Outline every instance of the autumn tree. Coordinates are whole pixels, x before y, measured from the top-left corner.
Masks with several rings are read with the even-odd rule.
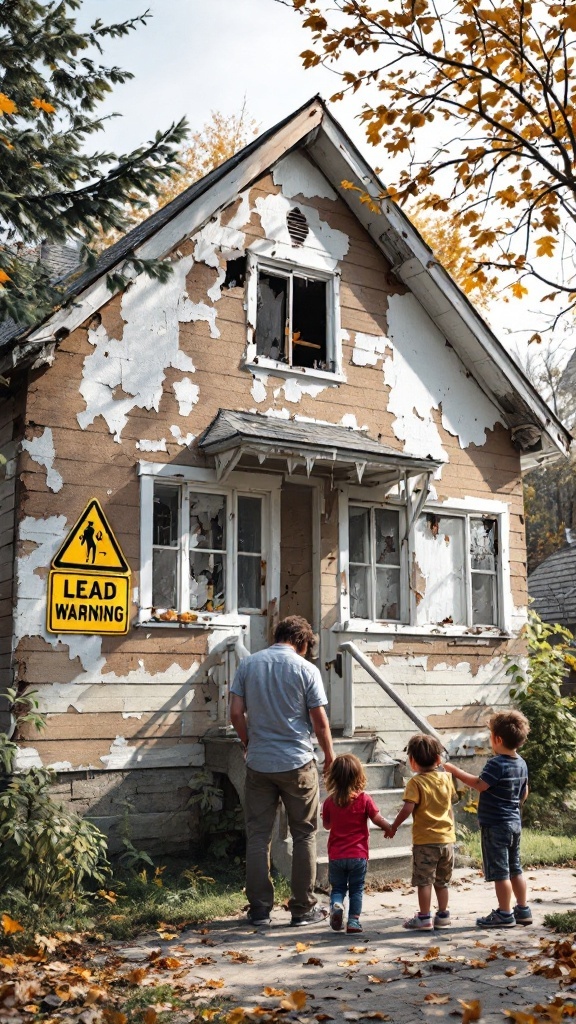
[[[482,5],[468,0],[453,0],[450,4],[428,0],[392,0],[384,6],[358,0],[279,0],[292,5],[302,14],[305,27],[312,31],[313,47],[302,54],[306,68],[324,64],[341,75],[342,86],[333,99],[361,90],[365,100],[360,116],[370,143],[404,159],[404,166],[386,192],[401,203],[415,198],[421,208],[439,211],[469,231],[475,265],[467,283],[470,291],[474,280],[484,281],[494,269],[509,274],[513,292],[521,298],[529,275],[547,287],[545,298],[560,297],[564,311],[576,302],[575,258],[576,182],[576,116],[573,66],[576,37],[576,7],[571,0],[487,0]]]
[[[91,258],[90,244],[100,230],[123,230],[127,224],[125,201],[144,207],[176,168],[176,156],[187,132],[184,119],[155,135],[153,141],[121,157],[109,152],[87,152],[87,145],[92,136],[104,127],[104,119],[93,113],[113,86],[133,77],[130,73],[101,61],[106,40],[123,37],[148,21],[148,12],[126,21],[106,25],[98,18],[87,32],[78,30],[75,16],[83,0],[6,0],[0,4],[0,321],[10,316],[22,324],[35,322],[49,311],[61,297],[44,264],[31,257],[31,250],[41,241],[60,243],[73,241],[82,247],[87,260]],[[135,268],[162,278],[169,272],[165,264],[128,258]]]
[[[471,277],[474,273],[476,266],[475,260],[470,254],[470,240],[462,226],[454,220],[446,221],[445,217],[432,210],[425,211],[418,210],[410,215],[412,222],[434,253],[438,261],[450,274],[465,293],[470,291]],[[496,280],[485,275],[480,279],[474,275],[474,304],[479,310],[487,312],[494,295]]]
[[[170,176],[159,185],[155,196],[147,207],[138,202],[127,202],[125,211],[127,226],[132,227],[147,217],[154,209],[164,206],[188,187],[235,154],[257,134],[260,125],[248,115],[245,101],[238,112],[227,115],[218,110],[212,111],[210,119],[197,131],[190,136],[190,140],[180,152]],[[97,242],[98,248],[103,249],[117,240],[121,233],[116,230],[101,232]]]

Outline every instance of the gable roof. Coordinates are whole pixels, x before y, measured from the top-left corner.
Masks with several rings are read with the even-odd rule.
[[[105,275],[120,267],[129,254],[143,259],[162,258],[187,237],[200,229],[216,212],[231,204],[237,196],[290,151],[300,148],[311,158],[387,259],[395,275],[420,302],[488,398],[493,402],[512,431],[514,441],[523,453],[522,468],[529,468],[569,450],[571,435],[554,414],[461,290],[440,264],[404,213],[390,200],[379,201],[379,214],[358,201],[355,193],[341,187],[344,180],[358,181],[376,199],[386,188],[320,99],[316,96],[134,228],[101,255],[93,267],[69,276],[67,302],[39,325],[23,330],[16,329],[0,343],[0,374],[7,375],[19,365],[39,364],[50,358],[57,343],[103,305],[110,297]]]

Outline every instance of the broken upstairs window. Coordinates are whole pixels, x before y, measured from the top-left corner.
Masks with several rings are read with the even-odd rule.
[[[300,272],[259,267],[255,337],[256,354],[283,362],[290,366],[334,371],[334,359],[329,352],[328,321],[329,282]]]

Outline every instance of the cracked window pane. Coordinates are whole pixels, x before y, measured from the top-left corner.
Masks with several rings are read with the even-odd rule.
[[[190,494],[190,549],[225,550],[226,500],[225,495],[211,494]]]
[[[366,508],[350,506],[349,511],[349,559],[350,563],[367,563],[370,559],[370,545],[369,541],[370,531],[370,510]]]
[[[489,518],[476,518],[470,520],[470,552],[472,569],[492,572],[496,572],[496,520]]]
[[[215,611],[223,611],[225,607],[225,578],[224,553],[209,552],[195,550],[190,552],[190,608],[194,610]]]
[[[369,587],[369,567],[349,565],[349,581],[350,611],[351,617],[369,619],[368,601]]]
[[[177,608],[178,558],[178,549],[163,548],[153,550],[152,595],[152,603],[154,607],[164,609]]]
[[[491,625],[495,624],[496,590],[496,576],[485,573],[472,573],[472,617],[474,625]]]
[[[376,568],[376,595],[375,618],[379,620],[400,620],[400,570],[395,568]]]
[[[179,488],[156,483],[154,487],[153,518],[153,545],[163,547],[177,547],[179,535]]]
[[[424,513],[415,524],[415,559],[424,584],[418,589],[422,595],[417,607],[417,624],[466,624],[467,613],[466,609],[465,522],[463,518],[437,515],[432,513]]]
[[[375,509],[375,516],[376,565],[400,565],[399,518],[396,512],[385,509]]]
[[[277,276],[260,270],[258,277],[258,290],[255,338],[257,354],[278,360],[286,360],[285,348],[288,306],[288,288],[289,282],[287,278]]]

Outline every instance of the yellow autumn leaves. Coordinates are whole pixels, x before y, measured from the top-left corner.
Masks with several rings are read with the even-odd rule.
[[[18,110],[16,105],[5,93],[0,93],[0,116],[17,114]],[[46,100],[35,96],[31,102],[31,106],[38,110],[40,110],[47,114],[55,114],[56,108]]]

